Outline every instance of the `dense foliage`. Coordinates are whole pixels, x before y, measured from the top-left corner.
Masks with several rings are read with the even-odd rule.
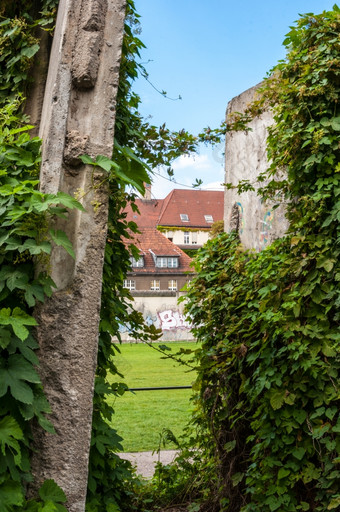
[[[203,489],[201,510],[256,512],[311,510],[322,512],[340,508],[340,446],[339,387],[340,375],[339,292],[340,211],[339,146],[340,116],[338,103],[340,78],[339,36],[340,12],[336,5],[331,12],[303,16],[287,36],[285,43],[288,51],[286,60],[279,63],[263,87],[262,107],[273,109],[275,124],[269,129],[268,154],[272,164],[262,177],[261,197],[282,197],[288,200],[287,213],[290,224],[289,234],[258,254],[243,250],[236,234],[223,234],[208,242],[196,259],[197,278],[189,286],[187,311],[195,325],[194,333],[203,344],[198,359],[199,368],[197,406],[193,421],[198,430],[198,447],[202,451]]]

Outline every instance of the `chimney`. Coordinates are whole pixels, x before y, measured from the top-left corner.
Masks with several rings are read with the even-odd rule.
[[[145,191],[144,197],[143,199],[147,201],[150,201],[151,199],[151,184],[144,183]]]

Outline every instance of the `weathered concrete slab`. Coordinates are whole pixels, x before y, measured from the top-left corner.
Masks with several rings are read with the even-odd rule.
[[[52,277],[58,287],[56,293],[36,310],[39,326],[37,331],[40,348],[40,375],[53,411],[51,418],[56,430],[56,435],[49,434],[39,428],[34,430],[34,447],[37,451],[32,462],[36,489],[45,478],[53,478],[64,490],[68,498],[67,507],[70,512],[84,512],[85,506],[92,413],[93,386],[96,363],[103,260],[107,228],[108,190],[101,172],[93,172],[93,167],[83,165],[78,157],[83,154],[112,156],[114,133],[116,94],[118,86],[125,6],[125,0],[60,0],[56,30],[54,38],[45,93],[40,130],[43,141],[41,177],[41,189],[48,193],[64,192],[80,198],[86,212],[74,211],[66,221],[59,220],[53,221],[51,228],[64,230],[73,244],[76,255],[75,261],[61,248],[53,248],[49,264]]]
[[[225,206],[224,219],[226,231],[238,230],[241,241],[246,248],[253,248],[259,251],[268,245],[275,239],[283,236],[289,226],[284,214],[284,205],[274,210],[272,202],[263,202],[256,192],[246,192],[239,195],[236,190],[225,190]],[[257,190],[256,177],[268,167],[266,147],[267,129],[273,122],[273,117],[271,111],[266,111],[260,116],[253,119],[249,125],[252,131],[246,132],[240,131],[228,132],[226,136],[225,167],[225,182],[236,185],[242,180],[250,180]],[[254,100],[259,84],[234,98],[229,103],[227,109],[227,116],[233,112],[244,112],[247,106]]]

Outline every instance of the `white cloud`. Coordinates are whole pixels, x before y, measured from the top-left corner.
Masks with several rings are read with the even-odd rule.
[[[202,185],[201,189],[204,190],[224,190],[224,186],[222,185],[222,181],[223,180],[219,181],[212,182]]]
[[[203,171],[211,169],[211,164],[209,160],[208,155],[204,154],[199,154],[201,155],[189,156],[183,155],[178,158],[174,162],[172,166],[175,171],[178,171],[186,169],[188,170],[190,169],[199,171]]]
[[[196,179],[201,179],[203,183],[200,188],[205,189],[221,190],[223,188],[220,184],[224,182],[224,171],[223,166],[214,153],[214,149],[202,146],[200,150],[200,154],[192,156],[182,156],[173,162],[174,177],[175,181],[168,181],[168,177],[165,169],[155,169],[155,173],[153,177],[152,190],[152,197],[161,199],[165,197],[170,191],[176,188],[191,188]]]

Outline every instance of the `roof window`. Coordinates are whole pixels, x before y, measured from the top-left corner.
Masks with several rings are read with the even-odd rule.
[[[180,214],[180,218],[182,222],[189,222],[189,218],[188,214]]]
[[[211,215],[204,215],[205,219],[206,222],[209,223],[213,223],[213,216]]]

